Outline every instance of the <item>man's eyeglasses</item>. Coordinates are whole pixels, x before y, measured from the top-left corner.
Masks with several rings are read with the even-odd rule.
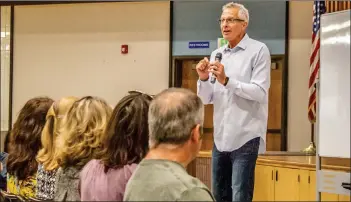
[[[129,94],[133,94],[144,95],[151,99],[155,98],[154,97],[154,95],[150,95],[141,91],[135,90],[131,90],[133,91],[128,91]]]
[[[228,24],[232,24],[236,22],[242,22],[246,21],[241,19],[235,18],[230,18],[226,19],[220,19],[218,20],[220,24],[224,24],[222,23],[227,22]]]

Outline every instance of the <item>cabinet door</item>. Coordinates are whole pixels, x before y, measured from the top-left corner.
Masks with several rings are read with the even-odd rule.
[[[339,197],[338,199],[338,194],[335,194],[322,192],[321,195],[321,201],[338,201]]]
[[[310,171],[308,170],[299,170],[299,200],[302,201],[309,201],[311,200],[310,196],[310,192],[311,194],[313,188],[310,187]]]
[[[277,201],[298,201],[299,199],[299,184],[298,180],[299,173],[299,169],[281,168],[276,167],[278,168],[275,168],[275,184],[274,189],[275,187],[274,194],[274,200]]]
[[[270,166],[257,165],[255,171],[255,181],[254,192],[253,201],[273,201],[274,199],[274,175],[273,177],[274,172],[274,168]]]
[[[350,196],[348,195],[339,195],[339,201],[350,201]]]
[[[317,189],[316,184],[316,171],[309,171],[310,182],[309,191],[309,200],[312,201],[316,201],[316,190],[317,192],[316,187]]]

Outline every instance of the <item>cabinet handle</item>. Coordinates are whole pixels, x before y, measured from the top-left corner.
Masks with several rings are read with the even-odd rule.
[[[300,175],[298,175],[298,182],[300,182]]]
[[[278,171],[276,169],[276,181],[278,181]]]
[[[273,169],[271,173],[272,175],[271,176],[273,181]]]
[[[310,176],[308,176],[308,182],[310,185]]]

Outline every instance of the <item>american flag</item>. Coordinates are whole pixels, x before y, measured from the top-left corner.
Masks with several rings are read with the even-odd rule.
[[[320,49],[320,19],[321,15],[325,13],[326,11],[325,1],[314,1],[313,10],[313,20],[312,41],[312,45],[310,59],[310,65],[309,88],[309,98],[308,113],[308,117],[311,123],[314,123],[316,119],[316,83],[318,78],[320,65],[319,53]]]

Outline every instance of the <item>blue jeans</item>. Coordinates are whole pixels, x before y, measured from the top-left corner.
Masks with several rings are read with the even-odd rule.
[[[259,146],[260,142],[260,137],[251,140],[238,149],[231,152],[222,152],[218,151],[216,145],[214,144],[212,152],[212,191],[216,201],[218,202],[223,201],[252,201],[253,194],[254,188],[254,181],[255,169]]]

